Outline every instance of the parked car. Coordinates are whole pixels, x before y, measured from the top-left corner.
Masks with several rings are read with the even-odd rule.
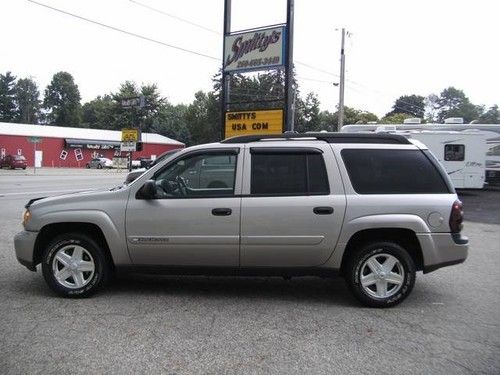
[[[246,136],[227,139],[219,143],[196,146],[181,150],[143,173],[134,183],[107,191],[79,193],[33,200],[27,203],[23,223],[25,229],[14,238],[17,260],[32,271],[40,263],[44,278],[52,290],[65,297],[87,297],[103,286],[115,270],[193,274],[298,276],[311,275],[326,277],[338,274],[344,277],[354,296],[363,304],[374,307],[390,307],[403,301],[413,289],[417,271],[430,272],[442,267],[464,262],[468,252],[468,239],[461,234],[463,213],[461,204],[446,172],[424,145],[399,135],[315,133],[275,136]]]
[[[136,169],[137,168],[147,168],[152,162],[153,161],[149,158],[145,157],[138,157],[140,158],[133,159],[132,162],[132,168]]]
[[[113,161],[110,159],[104,157],[100,157],[98,158],[94,158],[89,162],[86,164],[86,168],[95,168],[99,169],[106,168],[113,168]]]
[[[4,168],[17,169],[17,168],[26,169],[27,167],[27,163],[26,158],[22,155],[8,155],[6,156],[0,160],[0,168]]]
[[[181,149],[173,149],[175,150],[170,150],[165,152],[161,154],[154,160],[153,160],[145,166],[130,172],[128,174],[125,181],[126,184],[129,184],[142,174],[148,169],[154,166],[168,157],[174,154],[180,150]]]

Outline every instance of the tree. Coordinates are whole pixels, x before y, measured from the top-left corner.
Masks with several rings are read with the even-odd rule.
[[[383,124],[403,124],[405,119],[413,117],[412,115],[405,113],[394,113],[394,114],[387,116],[387,115],[379,121]]]
[[[138,127],[145,132],[149,132],[153,125],[153,121],[165,99],[161,97],[156,84],[143,85],[139,88],[134,82],[126,81],[120,87],[119,91],[111,95],[115,103],[113,121],[111,125],[113,129],[118,130],[125,128],[131,128]],[[144,107],[123,108],[121,105],[123,99],[135,97],[139,97],[140,95],[144,95]]]
[[[22,78],[24,79],[19,79],[15,86],[16,121],[22,123],[37,124],[40,118],[41,110],[40,94],[36,82],[30,78]]]
[[[78,87],[75,83],[71,74],[62,71],[55,74],[54,75],[51,82],[45,91],[44,108],[48,111],[47,115],[48,123],[62,126],[79,127],[81,120],[81,110],[80,99],[81,99]]]
[[[5,75],[0,74],[0,121],[7,122],[13,122],[16,116],[15,91],[15,83],[16,77],[12,75],[9,70]]]
[[[199,90],[195,95],[193,103],[188,106],[184,117],[191,136],[191,140],[193,144],[205,143],[219,141],[221,138],[221,130],[220,126],[221,120],[220,103],[214,92],[205,93]]]
[[[386,114],[386,118],[397,113],[402,113],[407,114],[411,117],[423,118],[425,113],[425,97],[418,95],[405,95],[398,98],[394,103],[392,111]]]
[[[500,124],[500,113],[498,105],[495,104],[487,111],[480,116],[478,122],[482,124]]]
[[[188,146],[191,142],[191,135],[185,120],[187,110],[187,106],[181,104],[176,106],[169,103],[164,103],[161,107],[157,116],[153,120],[152,131],[159,134],[166,136],[184,143]]]
[[[365,124],[369,122],[378,122],[378,117],[374,114],[368,111],[361,110],[345,106],[344,109],[344,125],[355,124]],[[338,119],[339,113],[338,111],[333,114],[334,125],[334,129],[339,130],[337,129],[338,123]]]
[[[117,109],[117,104],[110,95],[104,95],[103,97],[99,96],[95,99],[82,105],[82,127],[105,129],[114,129],[115,113]]]
[[[451,117],[463,117],[465,124],[479,118],[483,111],[483,107],[472,104],[462,90],[457,89],[453,87],[449,87],[442,91],[436,104],[437,108],[437,120],[443,123],[445,119]]]

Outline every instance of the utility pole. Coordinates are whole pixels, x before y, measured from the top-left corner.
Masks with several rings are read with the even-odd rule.
[[[287,21],[286,50],[285,81],[285,130],[294,131],[295,89],[293,83],[293,41],[294,19],[294,0],[287,0]]]
[[[221,139],[225,139],[225,123],[227,106],[227,102],[229,98],[230,94],[229,92],[230,88],[230,75],[225,73],[224,69],[225,63],[225,44],[226,36],[230,33],[231,29],[231,6],[232,0],[224,0],[224,16],[223,39],[223,51],[222,62],[221,91],[220,97],[221,105]]]
[[[340,71],[339,97],[339,106],[338,129],[339,132],[343,125],[344,109],[344,97],[345,75],[345,55],[344,51],[345,37],[345,28],[342,28],[341,45]]]

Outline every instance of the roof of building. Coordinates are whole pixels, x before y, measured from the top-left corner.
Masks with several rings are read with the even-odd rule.
[[[0,135],[24,136],[29,137],[73,138],[89,140],[114,141],[121,142],[121,131],[97,129],[64,127],[44,125],[37,125],[0,122]],[[178,145],[185,145],[176,140],[154,133],[142,133],[142,141],[146,143]]]

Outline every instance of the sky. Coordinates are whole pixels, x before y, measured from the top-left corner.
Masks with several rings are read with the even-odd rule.
[[[500,31],[500,2],[491,0],[460,1],[454,0],[421,0],[417,2],[401,0],[354,0],[344,1],[322,0],[295,0],[294,60],[301,93],[316,92],[322,109],[333,111],[338,103],[338,88],[332,84],[339,81],[340,29],[344,27],[349,33],[346,43],[346,72],[345,105],[369,111],[381,116],[390,111],[395,99],[401,95],[416,94],[426,96],[432,93],[438,94],[445,88],[451,86],[462,89],[474,104],[489,106],[500,103],[499,41]],[[42,3],[115,27],[172,45],[191,50],[210,57],[199,56],[101,27],[54,11],[25,0],[0,0],[0,46],[0,74],[10,71],[18,77],[33,77],[43,92],[55,72],[66,71],[72,74],[79,87],[83,102],[117,90],[122,82],[129,80],[142,84],[156,83],[162,95],[175,104],[192,102],[195,91],[212,89],[212,77],[221,66],[224,0],[35,0]],[[232,31],[286,22],[286,0],[232,0]],[[169,14],[173,17],[139,6],[137,2]],[[181,22],[178,17],[191,23]]]

